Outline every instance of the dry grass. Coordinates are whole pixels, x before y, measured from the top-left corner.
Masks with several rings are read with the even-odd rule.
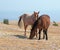
[[[60,22],[59,24],[58,22],[59,26],[52,26],[52,23],[50,26],[48,32],[48,38],[49,38],[46,42],[45,38],[44,41],[42,38],[41,40],[33,39],[32,40],[28,39],[29,35],[30,27],[28,27],[27,32],[27,37],[22,36],[24,35],[24,29],[19,28],[16,21],[15,23],[11,22],[13,23],[10,22],[10,25],[6,25],[2,23],[0,23],[0,50],[60,50]]]

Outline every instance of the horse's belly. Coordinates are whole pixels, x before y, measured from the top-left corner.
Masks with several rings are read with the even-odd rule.
[[[25,19],[25,24],[27,25],[31,25],[35,22],[34,21],[27,19],[26,21]]]

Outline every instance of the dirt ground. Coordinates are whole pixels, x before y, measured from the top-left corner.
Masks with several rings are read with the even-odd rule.
[[[59,26],[52,26],[52,22],[48,30],[48,40],[42,39],[42,38],[41,36],[41,40],[35,39],[37,38],[31,39],[33,40],[28,39],[30,31],[30,27],[27,28],[27,37],[24,37],[24,29],[23,28],[19,28],[17,24],[12,23],[11,25],[11,23],[8,25],[1,23],[0,24],[0,50],[60,50],[60,27],[60,23],[58,23]]]

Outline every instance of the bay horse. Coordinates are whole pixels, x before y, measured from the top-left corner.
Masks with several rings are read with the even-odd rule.
[[[24,30],[25,33],[24,34],[26,37],[26,30],[28,26],[29,25],[33,25],[33,24],[37,19],[39,15],[39,12],[35,12],[34,10],[34,13],[32,15],[26,14],[21,15],[18,22],[18,26],[20,27],[21,18],[22,19],[23,19],[24,26],[25,32]]]
[[[41,15],[34,23],[31,30],[30,34],[29,39],[31,39],[38,33],[35,33],[38,28],[39,30],[39,39],[40,41],[40,36],[42,29],[43,31],[43,39],[44,39],[46,35],[46,40],[48,40],[47,31],[49,27],[50,23],[50,17],[49,16],[44,14],[45,15]]]

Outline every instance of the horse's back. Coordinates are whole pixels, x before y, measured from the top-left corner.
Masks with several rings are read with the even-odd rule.
[[[27,18],[31,16],[31,14],[24,14],[25,18]]]
[[[50,23],[50,17],[47,15],[42,15],[40,16],[41,20],[41,26],[46,29],[49,27]]]
[[[34,15],[32,14],[26,14],[26,13],[22,15],[23,21],[25,24],[26,25],[32,25],[34,23],[35,19]]]

